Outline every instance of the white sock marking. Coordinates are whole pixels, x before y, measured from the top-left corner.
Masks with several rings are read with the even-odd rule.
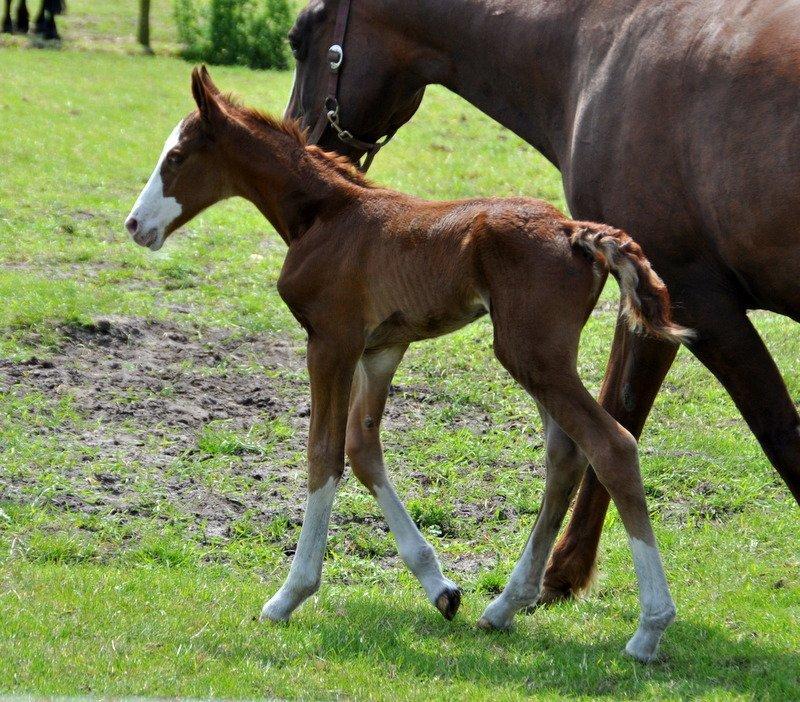
[[[658,549],[636,538],[631,538],[630,542],[639,588],[639,597],[641,609],[640,623],[636,632],[626,646],[626,652],[639,660],[648,661],[655,656],[660,638],[667,627],[673,620],[676,612],[674,603],[670,595]]]
[[[390,529],[395,537],[401,558],[422,584],[431,602],[435,605],[437,599],[445,590],[458,588],[454,583],[442,575],[439,561],[433,548],[420,533],[391,484],[386,483],[374,488],[376,496]]]
[[[337,486],[337,482],[332,476],[324,486],[309,494],[300,537],[288,577],[280,589],[265,605],[260,618],[276,621],[286,621],[293,611],[319,588],[331,511]]]

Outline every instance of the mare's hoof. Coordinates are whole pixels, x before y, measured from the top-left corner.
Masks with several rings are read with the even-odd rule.
[[[554,604],[568,600],[573,599],[574,595],[570,589],[559,589],[543,586],[542,590],[536,603],[525,610],[527,612],[531,612],[539,606],[545,606]]]
[[[435,606],[448,621],[453,619],[459,608],[461,601],[461,591],[457,587],[445,589],[436,599]]]

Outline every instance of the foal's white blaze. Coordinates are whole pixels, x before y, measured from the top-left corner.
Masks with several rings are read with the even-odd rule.
[[[261,613],[261,620],[282,621],[288,620],[293,610],[316,591],[320,581],[332,506],[338,482],[332,476],[324,486],[309,494],[300,537],[287,579],[280,589],[264,606]]]
[[[161,169],[168,153],[179,143],[182,124],[182,120],[173,130],[165,143],[157,164],[147,183],[135,203],[128,218],[127,222],[136,221],[137,225],[132,234],[135,242],[154,251],[160,249],[164,242],[165,232],[168,226],[174,222],[180,215],[182,211],[182,207],[174,197],[164,197]]]

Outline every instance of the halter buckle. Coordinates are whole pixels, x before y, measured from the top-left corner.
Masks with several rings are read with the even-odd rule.
[[[328,58],[331,71],[335,73],[339,71],[343,61],[343,48],[338,44],[333,44],[328,51]]]

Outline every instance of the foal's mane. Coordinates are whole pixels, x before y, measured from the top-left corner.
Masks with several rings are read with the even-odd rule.
[[[308,130],[301,128],[299,121],[291,119],[279,119],[260,109],[246,106],[235,96],[231,94],[223,95],[224,101],[236,110],[236,113],[248,123],[287,135],[291,138],[314,160],[325,169],[331,171],[350,182],[365,187],[372,187],[371,183],[352,163],[347,157],[331,152],[327,152],[315,145],[308,144]]]

